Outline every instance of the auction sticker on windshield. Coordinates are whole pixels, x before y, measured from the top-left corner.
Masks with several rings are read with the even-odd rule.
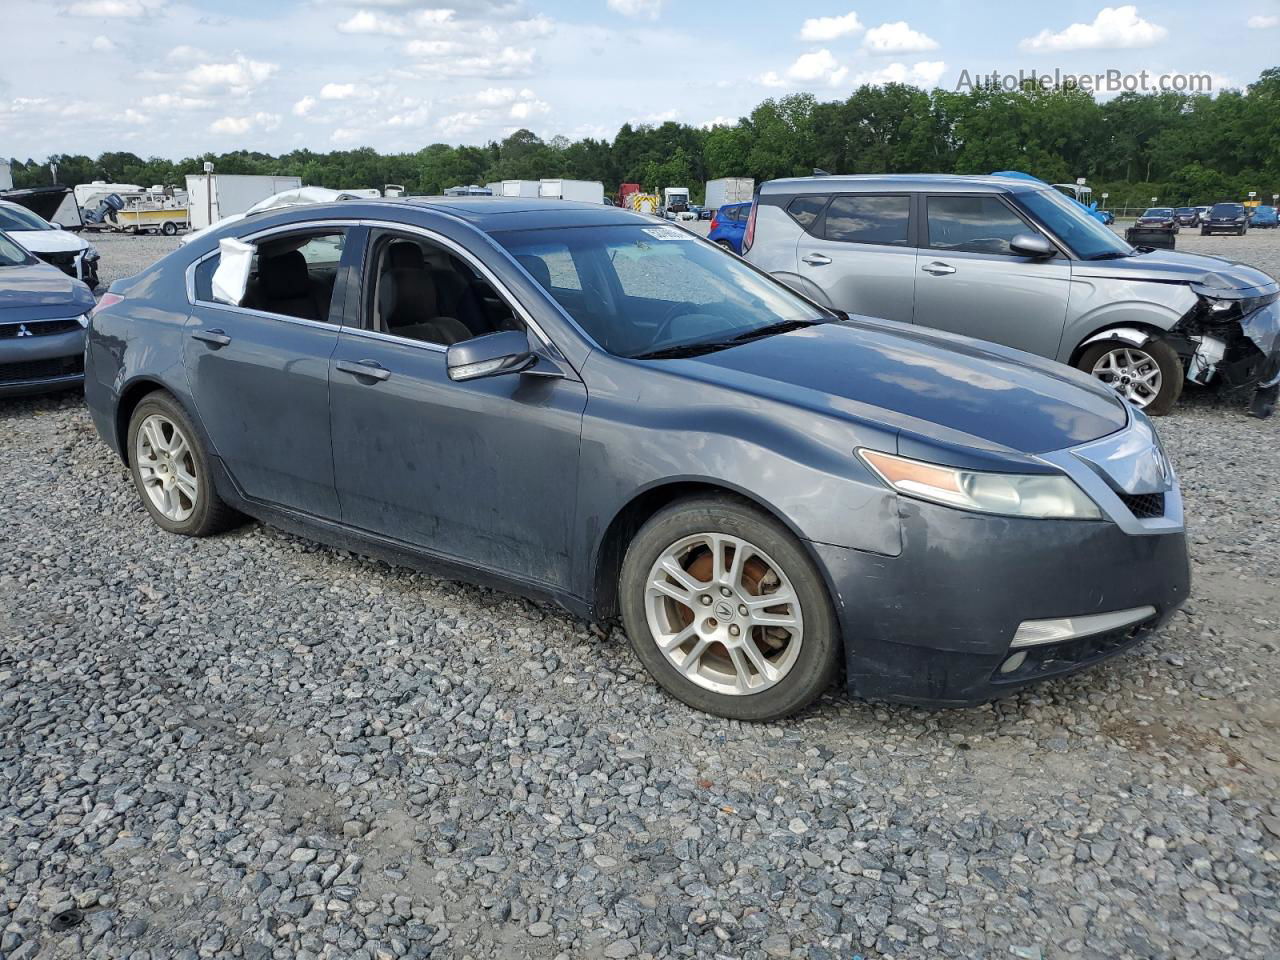
[[[653,228],[643,228],[643,232],[659,240],[689,240],[693,238],[693,234],[680,228],[670,227],[655,227]]]

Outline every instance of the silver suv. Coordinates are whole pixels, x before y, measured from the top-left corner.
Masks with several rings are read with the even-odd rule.
[[[1254,388],[1251,413],[1265,417],[1273,411],[1280,386],[1280,289],[1271,277],[1247,265],[1222,259],[1131,246],[1061,193],[1036,181],[991,176],[889,175],[809,177],[769,181],[760,188],[744,240],[745,258],[816,301],[839,310],[920,325],[992,341],[1066,363],[1093,374],[1150,415],[1169,412],[1182,391],[1184,380],[1231,389]]]

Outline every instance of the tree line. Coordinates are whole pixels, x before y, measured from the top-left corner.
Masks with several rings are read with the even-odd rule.
[[[381,187],[392,182],[415,194],[438,194],[448,187],[501,180],[558,177],[602,181],[610,194],[623,182],[637,182],[649,190],[686,185],[699,200],[706,179],[746,175],[758,181],[809,174],[816,168],[833,173],[984,173],[1019,169],[1050,182],[1071,182],[1085,176],[1096,193],[1109,192],[1111,207],[1146,205],[1154,195],[1163,205],[1245,199],[1251,190],[1267,200],[1280,190],[1280,68],[1270,68],[1243,91],[1227,90],[1213,96],[1176,93],[1124,94],[1102,103],[1080,89],[1045,90],[1029,84],[1020,89],[923,90],[900,84],[858,87],[846,100],[820,101],[809,93],[766,99],[736,124],[705,129],[675,122],[658,125],[623,124],[613,139],[542,139],[527,128],[479,147],[434,143],[412,153],[382,154],[368,147],[322,153],[299,149],[279,156],[245,150],[173,160],[121,152],[12,161],[15,187],[50,184],[49,160],[56,164],[59,183],[74,184],[93,180],[178,186],[212,160],[218,173],[292,175],[307,184],[336,188]]]

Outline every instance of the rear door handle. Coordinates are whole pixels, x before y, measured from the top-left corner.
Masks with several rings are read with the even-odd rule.
[[[359,377],[369,378],[378,381],[386,381],[392,373],[373,360],[363,360],[358,362],[344,361],[335,361],[335,369]]]
[[[830,258],[821,254],[813,253],[803,257],[802,262],[812,266],[826,265],[832,262]]]
[[[231,343],[232,338],[219,328],[197,331],[192,333],[192,338],[198,340],[208,343],[216,347],[226,346]]]
[[[956,268],[944,263],[936,261],[922,266],[923,271],[937,276],[953,274],[956,272]]]

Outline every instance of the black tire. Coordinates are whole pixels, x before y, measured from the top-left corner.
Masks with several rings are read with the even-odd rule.
[[[732,245],[729,241],[725,240],[716,240],[715,243],[722,248],[730,252],[735,252]]]
[[[627,549],[619,581],[620,603],[624,625],[636,655],[656,681],[672,695],[696,709],[722,717],[753,722],[776,720],[803,709],[832,685],[839,673],[841,645],[834,612],[821,574],[798,540],[778,521],[740,499],[728,495],[695,497],[675,502],[657,513],[640,529]],[[789,579],[799,602],[804,626],[800,650],[787,673],[775,684],[759,692],[747,694],[718,693],[686,678],[656,645],[646,612],[646,589],[649,572],[660,556],[682,539],[701,533],[719,533],[739,537],[769,556]]]
[[[172,222],[164,222],[161,228],[162,234],[166,236],[174,236],[178,231],[177,225]]]
[[[127,434],[127,447],[131,474],[142,504],[156,524],[167,532],[185,536],[204,537],[226,530],[242,520],[242,516],[223,501],[216,491],[200,436],[179,403],[169,393],[157,391],[145,397],[133,411]],[[168,518],[156,507],[146,490],[139,466],[137,454],[138,433],[146,418],[154,414],[162,415],[178,427],[187,440],[197,484],[197,493],[190,516],[181,521]]]
[[[1161,374],[1161,388],[1156,397],[1142,409],[1150,416],[1161,416],[1170,413],[1180,396],[1184,385],[1184,373],[1181,362],[1175,350],[1164,340],[1152,339],[1138,349],[1150,356],[1159,367]],[[1090,345],[1076,360],[1075,367],[1092,375],[1094,366],[1103,355],[1119,346],[1127,346],[1124,341],[1108,340]]]
[[[1201,229],[1201,232],[1200,230],[1202,236],[1209,236],[1211,232],[1207,229]]]

